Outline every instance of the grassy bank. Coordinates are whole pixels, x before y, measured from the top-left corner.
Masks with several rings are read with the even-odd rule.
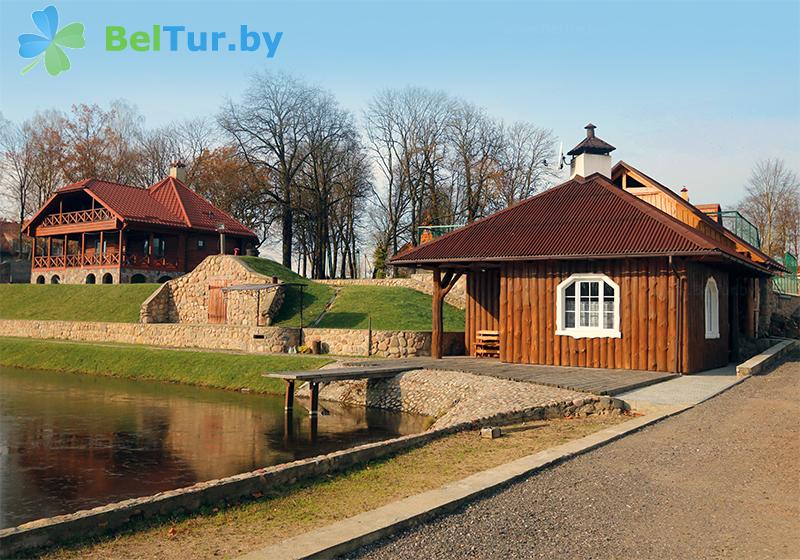
[[[504,430],[507,435],[495,440],[483,439],[475,432],[458,433],[397,456],[372,462],[349,471],[284,487],[259,500],[226,508],[210,508],[191,516],[178,516],[141,522],[122,534],[51,551],[42,557],[49,559],[101,559],[122,557],[130,559],[158,558],[166,560],[217,558],[232,558],[275,542],[440,486],[507,462],[586,435],[623,421],[623,417],[601,416],[580,419],[531,422]]]
[[[256,392],[282,394],[284,387],[282,380],[265,378],[261,374],[272,371],[316,369],[332,361],[325,358],[297,355],[250,355],[200,351],[174,350],[128,345],[107,345],[10,338],[0,338],[0,365],[5,366],[81,373],[133,379],[174,382],[200,386],[236,390],[245,388]]]
[[[0,319],[23,319],[122,322],[138,322],[140,305],[157,289],[158,284],[84,285],[72,285],[0,284]]]
[[[426,331],[431,329],[432,321],[432,309],[431,296],[409,288],[378,286],[361,286],[356,285],[342,287],[333,304],[317,326],[331,328],[366,329],[368,325],[368,317],[372,318],[372,328],[376,330],[399,330]],[[465,311],[444,303],[444,327],[446,331],[464,331]]]
[[[327,304],[335,293],[332,287],[314,282],[269,259],[254,257],[241,257],[242,261],[255,271],[269,277],[276,276],[284,282],[295,284],[287,287],[283,304],[273,324],[281,326],[296,327],[300,325],[301,296],[300,283],[302,287],[302,300],[303,322],[304,326],[308,326],[324,311]]]

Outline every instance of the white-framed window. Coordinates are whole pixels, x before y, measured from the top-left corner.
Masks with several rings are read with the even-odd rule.
[[[716,339],[720,338],[719,325],[719,294],[717,284],[713,276],[708,278],[705,289],[705,339]]]
[[[578,338],[621,338],[620,326],[620,287],[605,274],[574,274],[558,285],[556,294],[557,300],[556,334]]]

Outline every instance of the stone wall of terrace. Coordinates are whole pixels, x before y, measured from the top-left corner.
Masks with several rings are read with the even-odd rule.
[[[257,327],[207,324],[176,324],[164,323],[158,324],[85,322],[67,321],[0,320],[0,331],[5,336],[45,339],[55,339],[86,342],[103,342],[137,344],[178,348],[192,348],[216,350],[231,350],[256,353],[283,352],[299,344],[299,333],[297,329],[277,327]]]
[[[140,321],[144,323],[177,323],[204,324],[209,322],[209,295],[212,286],[217,288],[238,285],[266,285],[272,283],[272,278],[256,273],[237,257],[229,255],[213,255],[208,257],[190,273],[166,282],[144,302],[140,311]],[[251,291],[229,291],[224,293],[226,308],[226,324],[231,325],[256,326],[259,322],[263,325],[270,325],[279,310],[284,297],[282,288],[278,287],[269,290]]]

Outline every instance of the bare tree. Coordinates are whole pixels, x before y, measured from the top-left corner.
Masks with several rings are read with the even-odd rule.
[[[22,228],[25,221],[35,209],[34,174],[34,165],[36,154],[31,137],[31,127],[29,122],[19,126],[0,118],[0,165],[2,165],[2,188],[1,192],[7,203],[11,208],[19,224],[18,243],[18,250],[22,252],[23,242]]]
[[[219,118],[219,124],[230,136],[248,162],[269,171],[275,179],[275,184],[265,185],[265,191],[281,209],[282,264],[291,268],[292,255],[295,179],[308,157],[308,113],[313,100],[319,95],[317,90],[288,75],[264,72],[254,75],[239,105],[228,101]]]
[[[452,114],[449,126],[449,133],[453,148],[453,155],[451,165],[453,188],[451,199],[454,217],[452,222],[464,220],[468,223],[485,214],[490,201],[499,189],[496,184],[501,176],[500,160],[502,153],[504,140],[500,126],[489,117],[484,110],[466,102],[459,102]]]
[[[525,122],[515,122],[504,130],[503,152],[501,156],[502,166],[502,178],[497,199],[493,201],[491,211],[511,206],[546,188],[554,179],[555,168],[546,166],[545,161],[555,160],[555,138],[551,130],[540,128]]]
[[[760,230],[762,250],[772,256],[781,257],[790,245],[792,235],[797,229],[797,207],[800,196],[800,181],[795,171],[789,169],[782,159],[767,159],[756,163],[745,188],[747,194],[738,209]]]

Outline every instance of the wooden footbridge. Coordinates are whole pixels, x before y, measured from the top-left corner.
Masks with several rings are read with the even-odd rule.
[[[291,412],[293,407],[296,384],[308,382],[311,390],[311,403],[310,416],[317,417],[319,410],[319,387],[320,383],[346,380],[375,379],[391,377],[407,371],[419,369],[419,365],[411,363],[409,364],[400,364],[384,365],[366,364],[362,366],[346,367],[304,371],[277,372],[262,374],[266,377],[282,379],[286,382],[285,403],[285,411]]]

